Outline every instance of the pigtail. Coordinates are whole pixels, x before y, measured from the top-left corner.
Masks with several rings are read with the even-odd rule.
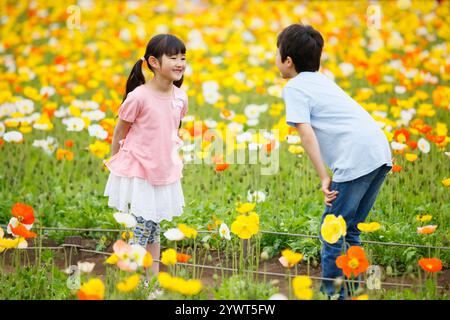
[[[122,103],[126,100],[127,95],[137,87],[140,85],[145,84],[145,79],[144,75],[142,71],[142,66],[143,60],[139,59],[135,64],[127,80],[126,85],[126,91],[124,95]]]
[[[173,83],[176,87],[180,88],[182,84],[184,79],[184,75],[183,75],[180,80],[176,81],[173,82]]]

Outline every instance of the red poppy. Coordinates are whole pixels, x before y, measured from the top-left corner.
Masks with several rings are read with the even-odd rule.
[[[177,253],[177,262],[185,263],[189,261],[191,259],[191,255],[181,253]]]
[[[418,142],[414,141],[407,141],[407,145],[412,149],[416,149],[418,146]]]
[[[218,172],[223,171],[227,169],[228,169],[229,165],[228,163],[224,163],[220,164],[217,164],[215,168],[215,171]]]
[[[345,276],[349,278],[352,274],[356,277],[361,273],[367,271],[369,264],[365,256],[365,253],[363,248],[359,246],[351,246],[348,250],[346,255],[339,256],[336,260],[336,264],[339,268],[343,270]]]
[[[73,145],[74,144],[72,140],[68,139],[70,140],[66,140],[65,142],[65,146],[69,148],[71,148]]]
[[[14,235],[19,236],[25,238],[34,238],[38,235],[37,234],[33,232],[28,230],[24,225],[20,223],[17,227],[13,227],[11,224],[9,225],[11,230]]]
[[[404,143],[410,140],[409,139],[410,134],[408,130],[404,128],[396,130],[395,129],[393,139],[397,142]]]
[[[13,206],[12,211],[12,215],[18,219],[20,223],[27,224],[33,224],[35,219],[34,215],[34,211],[32,207],[28,205],[21,203],[17,203]]]
[[[276,141],[275,140],[271,140],[271,142],[266,144],[265,147],[267,153],[269,153],[274,149],[276,145]]]
[[[434,258],[423,258],[419,260],[419,264],[422,269],[428,272],[437,272],[442,270],[442,263],[440,259]]]

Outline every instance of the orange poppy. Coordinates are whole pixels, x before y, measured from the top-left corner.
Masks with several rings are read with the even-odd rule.
[[[217,164],[215,168],[215,170],[216,172],[223,171],[227,169],[228,169],[229,165],[228,163],[224,163],[220,164]]]
[[[34,211],[32,207],[28,205],[21,203],[16,203],[12,208],[12,215],[18,219],[18,221],[24,224],[33,224],[35,219],[34,215]]]
[[[434,258],[423,258],[419,260],[419,264],[422,269],[428,272],[437,272],[442,270],[442,263],[440,259]]]
[[[417,228],[417,232],[420,234],[430,234],[434,233],[437,227],[437,225],[426,225],[428,226],[419,227]]]
[[[402,166],[398,165],[396,165],[394,164],[392,168],[392,172],[400,172],[402,170]]]
[[[365,253],[363,248],[359,246],[351,246],[348,250],[346,255],[339,256],[336,260],[336,264],[339,268],[343,270],[345,276],[349,278],[352,274],[356,277],[361,273],[367,271],[369,264],[365,256]]]
[[[191,257],[191,255],[181,253],[177,253],[177,262],[185,263],[189,261]]]
[[[37,234],[33,232],[28,230],[23,224],[20,224],[16,227],[12,227],[14,226],[10,225],[10,228],[13,234],[24,238],[34,238],[38,235]]]

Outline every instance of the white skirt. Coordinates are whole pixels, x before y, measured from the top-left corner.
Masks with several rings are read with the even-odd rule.
[[[151,220],[158,223],[164,220],[171,221],[174,216],[180,216],[183,212],[183,208],[185,203],[180,179],[174,183],[160,186],[152,185],[146,180],[138,177],[123,177],[110,172],[105,188],[104,196],[109,196],[108,206],[118,209],[121,213],[131,213],[136,216],[140,216],[147,220]]]

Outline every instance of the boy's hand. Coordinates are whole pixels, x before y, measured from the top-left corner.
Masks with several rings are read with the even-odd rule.
[[[330,177],[327,177],[322,180],[322,190],[324,194],[325,198],[324,201],[327,206],[332,206],[331,203],[337,196],[339,193],[339,192],[335,190],[331,191],[329,189],[331,182],[331,181]]]

